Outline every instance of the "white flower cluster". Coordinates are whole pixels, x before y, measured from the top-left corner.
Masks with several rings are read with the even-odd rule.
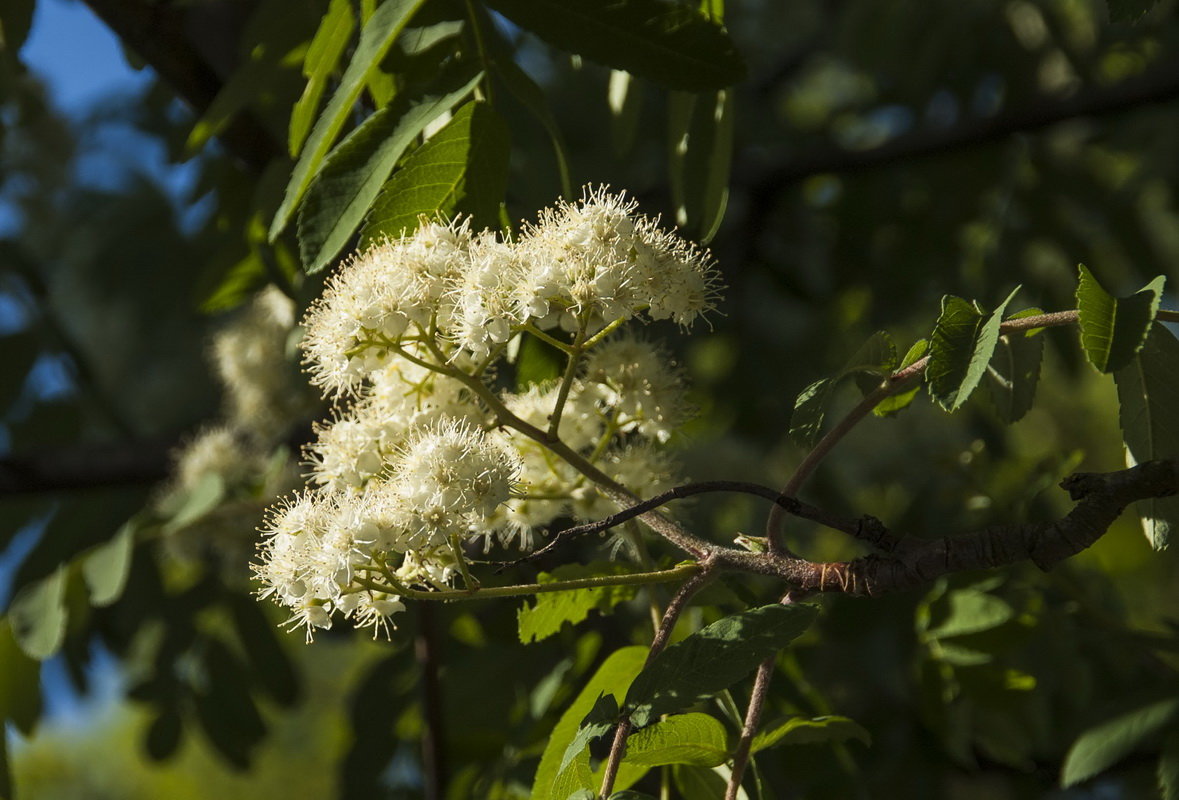
[[[492,232],[473,233],[465,221],[444,225],[424,220],[412,236],[378,242],[344,264],[306,315],[303,351],[312,380],[337,405],[333,418],[316,426],[317,439],[307,448],[311,487],[271,509],[254,569],[266,595],[292,610],[291,624],[327,629],[336,615],[387,633],[406,588],[445,591],[466,569],[463,547],[473,542],[530,547],[538,530],[561,518],[592,519],[615,509],[584,473],[595,470],[645,496],[674,485],[675,467],[661,447],[690,415],[682,376],[662,348],[616,327],[639,314],[687,325],[713,307],[718,279],[706,253],[636,213],[636,203],[598,189],[544,212],[516,241],[505,241]],[[518,336],[538,336],[573,360],[562,381],[532,386],[518,395],[499,390]],[[582,466],[558,456],[539,432],[549,430],[555,415],[561,420],[555,434]]]

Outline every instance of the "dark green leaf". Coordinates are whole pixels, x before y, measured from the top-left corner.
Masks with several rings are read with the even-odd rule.
[[[854,739],[861,741],[866,745],[871,745],[871,736],[863,727],[851,719],[840,716],[822,716],[813,718],[795,717],[768,727],[754,737],[751,750],[755,752],[778,745],[789,745],[823,743],[839,743]]]
[[[1129,461],[1136,463],[1179,455],[1179,364],[1179,342],[1163,325],[1154,325],[1138,355],[1125,367],[1114,373],[1120,406],[1119,417]],[[1179,526],[1179,496],[1141,501],[1136,505],[1148,540],[1156,550],[1167,547],[1170,536]]]
[[[920,390],[922,384],[919,379],[913,383],[912,388],[899,392],[888,397],[874,407],[873,414],[882,417],[890,416],[898,413],[909,406]],[[910,348],[896,369],[900,371],[914,364],[926,355],[929,347],[929,340],[923,338],[914,343]]]
[[[991,360],[998,342],[1003,314],[1018,288],[990,314],[984,314],[973,304],[951,294],[943,298],[941,312],[932,335],[929,355],[930,359],[926,372],[930,395],[947,411],[955,411],[963,405],[979,384]]]
[[[22,47],[31,28],[35,4],[35,0],[1,0],[0,5],[0,42],[5,50],[9,51],[15,55]],[[4,796],[9,797],[10,793]]]
[[[616,697],[612,694],[601,694],[581,723],[565,750],[558,771],[564,771],[580,753],[586,750],[591,742],[612,730],[619,723],[620,711]]]
[[[350,115],[370,73],[378,69],[380,63],[398,35],[424,0],[387,0],[376,9],[365,25],[351,60],[335,92],[309,134],[293,170],[282,201],[270,226],[269,239],[273,242],[286,226],[319,169],[328,151]]]
[[[525,29],[537,35],[554,46],[675,89],[701,91],[729,87],[745,78],[745,64],[724,29],[690,6],[653,0],[491,0],[488,4]]]
[[[1108,294],[1088,269],[1083,265],[1079,265],[1079,281],[1076,295],[1078,307],[1081,344],[1087,358],[1100,372],[1109,373],[1126,366],[1143,345],[1158,309],[1165,278],[1160,276],[1134,295],[1123,298],[1115,298]]]
[[[1157,775],[1162,800],[1179,800],[1179,730],[1173,729],[1166,735],[1158,764]]]
[[[451,109],[471,92],[483,75],[462,67],[461,75],[451,74],[439,83],[436,91],[415,101],[403,96],[371,116],[331,153],[309,188],[298,217],[298,237],[302,261],[307,272],[315,273],[327,266],[346,243],[365,217],[389,175],[408,147],[427,125]]]
[[[204,668],[208,679],[194,689],[194,703],[198,719],[210,743],[235,768],[244,770],[249,767],[254,750],[264,737],[266,728],[247,685],[249,671],[233,652],[220,641],[206,638],[202,651]]]
[[[145,747],[148,756],[154,761],[163,761],[174,755],[180,746],[183,730],[182,719],[178,708],[174,706],[163,706],[152,722],[146,734]]]
[[[268,620],[262,610],[262,606],[253,597],[236,594],[227,599],[232,620],[245,657],[251,668],[249,672],[258,686],[262,689],[276,702],[285,706],[291,706],[299,696],[296,672],[278,637],[279,629]]]
[[[1009,604],[1000,598],[975,588],[967,588],[950,592],[945,599],[949,606],[944,619],[936,626],[926,631],[926,635],[932,638],[947,638],[972,634],[991,629],[1005,623],[1014,617],[1015,613]]]
[[[661,715],[677,713],[722,691],[754,670],[760,662],[782,649],[805,630],[818,614],[814,606],[774,604],[748,610],[715,622],[663,651],[637,677],[628,692],[625,707],[636,727],[643,727]]]
[[[68,615],[65,603],[67,568],[62,566],[49,576],[23,587],[14,598],[8,612],[13,636],[24,652],[32,658],[43,660],[51,656],[59,650],[64,640]]]
[[[733,101],[731,91],[722,90],[703,94],[673,93],[669,101],[668,159],[673,202],[676,210],[676,224],[687,231],[689,236],[705,243],[711,240],[720,226],[728,200],[728,185],[732,151],[733,121]]]
[[[1156,5],[1159,0],[1107,0],[1107,4],[1110,21],[1117,23],[1123,22],[1134,23],[1140,19]]]
[[[810,447],[818,439],[832,391],[844,377],[866,375],[880,380],[896,366],[896,350],[890,336],[884,331],[878,331],[872,335],[834,377],[817,381],[808,386],[797,397],[791,419],[790,436],[802,446]]]
[[[1086,731],[1075,741],[1066,757],[1061,776],[1061,785],[1068,787],[1086,780],[1102,772],[1140,747],[1155,742],[1163,729],[1171,725],[1179,714],[1179,698],[1170,697],[1132,710],[1106,721]]]
[[[28,374],[41,352],[41,338],[34,330],[26,330],[0,337],[0,352],[4,353],[2,368],[0,368],[0,414],[6,411],[18,397],[24,388]]]
[[[291,111],[288,147],[292,157],[298,155],[307,136],[324,90],[331,75],[335,71],[346,48],[356,24],[350,0],[330,0],[328,8],[307,50],[303,65],[303,75],[308,79],[303,91]]]
[[[362,247],[383,237],[397,237],[410,234],[418,227],[420,215],[450,217],[460,214],[471,214],[476,227],[496,227],[499,217],[498,211],[506,188],[509,148],[507,128],[487,103],[471,102],[459,109],[447,125],[413,153],[386,183],[362,230]]]
[[[525,334],[520,337],[520,346],[515,361],[515,386],[517,392],[524,392],[531,386],[559,379],[566,357],[560,350],[532,335]]]
[[[532,800],[548,800],[553,797],[564,797],[579,788],[598,788],[579,784],[579,778],[583,777],[588,781],[591,775],[588,752],[583,751],[566,770],[561,770],[560,765],[569,744],[577,734],[581,722],[590,711],[602,693],[609,692],[616,697],[624,695],[631,682],[641,669],[647,655],[647,648],[635,646],[619,649],[608,657],[589,680],[551,731],[534,778],[531,796]]]
[[[990,398],[1001,419],[1009,424],[1020,420],[1032,406],[1039,376],[1043,350],[1043,338],[1035,331],[1018,331],[1000,336],[996,349],[986,373]],[[1042,313],[1039,309],[1030,309],[1011,316],[1015,319]]]
[[[719,800],[724,797],[728,782],[716,772],[711,769],[689,765],[676,765],[673,769],[673,781],[677,791],[677,796],[683,800]],[[743,800],[748,800],[743,791],[739,796]]]
[[[634,586],[621,586],[615,585],[567,591],[536,594],[533,604],[525,603],[518,612],[518,628],[520,641],[526,644],[542,640],[558,632],[565,623],[576,625],[584,620],[592,609],[601,612],[609,611],[616,604],[633,598],[636,591]],[[620,575],[630,571],[623,564],[609,562],[584,565],[576,564],[561,565],[549,573],[540,573],[537,579],[538,583],[546,583],[605,575]]]
[[[0,720],[10,721],[26,736],[31,736],[41,715],[40,664],[24,652],[15,639],[9,620],[3,618],[0,622]]]
[[[624,790],[626,791],[615,792],[610,795],[609,800],[658,800],[652,795],[631,790]]]
[[[699,713],[689,713],[670,716],[633,734],[628,738],[625,759],[628,764],[652,767],[673,764],[691,764],[708,767],[722,764],[729,756],[728,735],[723,725],[711,715]]]
[[[516,64],[511,48],[505,43],[497,31],[484,29],[490,46],[495,55],[494,68],[506,87],[542,125],[548,135],[554,149],[558,173],[560,192],[568,199],[573,193],[567,154],[563,136],[546,100],[543,90],[529,75]]]

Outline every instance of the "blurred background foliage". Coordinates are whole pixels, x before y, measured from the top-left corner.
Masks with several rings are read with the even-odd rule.
[[[303,274],[294,227],[270,243],[266,233],[291,172],[290,117],[306,86],[305,59],[328,2],[86,0],[122,40],[128,61],[151,77],[144,89],[71,117],[54,106],[20,52],[39,3],[3,0],[0,19],[0,514],[11,616],[0,628],[0,709],[8,721],[9,779],[19,797],[525,797],[547,732],[605,654],[651,636],[642,600],[532,645],[517,643],[513,602],[416,610],[387,645],[336,632],[309,648],[250,597],[246,560],[267,494],[261,485],[237,494],[185,495],[186,524],[167,526],[154,514],[173,449],[219,413],[219,390],[207,366],[207,337],[263,286],[276,285],[305,307],[323,276]],[[944,293],[994,305],[1020,284],[1019,305],[1071,309],[1078,262],[1121,295],[1162,274],[1179,280],[1179,24],[1175,4],[1056,0],[706,2],[704,12],[723,20],[748,75],[731,87],[690,92],[627,76],[555,48],[484,5],[428,0],[413,22],[438,36],[417,50],[401,39],[367,82],[350,124],[431,78],[438,63],[491,47],[500,64],[484,91],[511,134],[505,218],[528,218],[563,192],[552,134],[557,131],[573,185],[609,184],[710,243],[729,288],[711,327],[686,338],[656,325],[691,374],[701,415],[681,447],[691,477],[781,484],[802,453],[785,435],[797,392],[838,367],[874,330],[888,329],[903,349],[931,329]],[[1029,566],[941,581],[927,590],[869,600],[826,598],[821,622],[783,657],[767,717],[846,715],[872,733],[870,748],[858,742],[782,745],[757,758],[773,797],[1140,797],[1155,793],[1156,740],[1083,788],[1057,789],[1064,754],[1081,733],[1115,713],[1174,693],[1179,602],[1173,554],[1152,552],[1129,514],[1093,548],[1046,575]],[[895,420],[869,420],[846,441],[811,483],[806,498],[849,514],[873,513],[897,530],[931,537],[997,523],[1053,518],[1067,506],[1055,482],[1076,469],[1109,471],[1123,465],[1113,385],[1082,362],[1071,330],[1050,331],[1036,409],[1010,427],[980,397],[952,416],[921,400]],[[142,170],[133,151],[109,181],[86,179],[85,161],[118,131],[155,143],[188,177],[171,185]],[[762,502],[710,495],[683,512],[695,529],[722,542],[764,525]],[[776,594],[772,582],[745,577],[708,590],[684,628]],[[790,538],[807,557],[835,560],[858,552],[847,541],[798,525]],[[330,3],[349,25],[345,53],[374,2]],[[305,441],[313,410],[273,446],[282,461]],[[59,695],[91,698],[83,713],[52,712]],[[486,19],[493,41],[476,41],[470,15]],[[521,92],[509,60],[540,86]],[[210,546],[175,543],[220,529]],[[561,557],[595,558],[593,542]]]

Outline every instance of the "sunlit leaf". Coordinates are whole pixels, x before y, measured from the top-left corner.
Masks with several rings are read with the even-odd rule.
[[[90,604],[97,607],[107,606],[116,601],[121,595],[129,573],[135,541],[135,536],[139,523],[134,518],[123,525],[108,542],[89,551],[82,559],[81,572],[90,594]]]
[[[1080,265],[1077,298],[1081,344],[1090,363],[1102,373],[1113,372],[1127,365],[1143,345],[1158,309],[1165,278],[1160,276],[1134,295],[1123,298],[1115,298],[1108,293],[1084,265]]]
[[[302,74],[308,79],[303,91],[291,111],[288,146],[291,157],[298,155],[307,136],[329,78],[336,69],[344,53],[356,24],[350,0],[330,0],[328,7],[305,55]]]
[[[383,237],[398,237],[416,231],[421,215],[451,217],[458,214],[471,214],[476,228],[496,226],[506,186],[509,146],[506,126],[487,103],[470,102],[458,110],[446,126],[413,153],[385,184],[361,231],[362,247]]]
[[[11,721],[26,737],[32,734],[41,715],[40,665],[36,660],[25,653],[15,638],[9,619],[0,619],[0,719]]]
[[[312,128],[292,172],[282,201],[270,226],[269,239],[274,241],[286,226],[313,179],[318,172],[327,153],[353,110],[354,105],[363,90],[368,75],[377,68],[394,41],[424,0],[387,0],[377,8],[364,26],[359,42],[334,94]]]
[[[627,763],[652,767],[673,764],[691,764],[708,767],[723,763],[729,756],[728,735],[723,725],[711,715],[700,713],[689,713],[668,717],[632,734],[627,740],[625,759]]]
[[[13,599],[8,612],[12,633],[23,652],[32,658],[43,660],[51,656],[59,650],[64,640],[68,615],[65,602],[67,568],[62,566],[49,576],[22,588]]]
[[[931,396],[947,411],[955,411],[963,405],[980,383],[991,360],[998,342],[1000,327],[1005,309],[1017,292],[1018,288],[991,313],[985,314],[973,304],[951,294],[943,298],[941,312],[932,335],[929,353],[930,360],[926,371],[927,383]]]
[[[536,594],[532,603],[525,602],[518,612],[518,629],[520,641],[526,644],[542,640],[558,632],[566,623],[576,625],[586,619],[590,611],[606,612],[619,603],[633,598],[636,592],[635,586],[610,585],[606,586]],[[550,573],[539,573],[536,582],[547,583],[605,575],[620,575],[631,571],[623,564],[609,562],[592,564],[567,564],[559,566]]]
[[[564,771],[560,769],[561,762],[570,743],[576,735],[583,719],[593,707],[602,693],[607,692],[617,697],[624,695],[631,682],[639,672],[647,656],[647,648],[635,646],[619,649],[608,657],[589,680],[551,731],[534,778],[531,796],[532,800],[547,800],[552,797],[565,797],[579,788],[598,788],[588,784],[592,777],[588,752],[582,751]],[[579,784],[583,779],[587,782],[585,786]]]
[[[401,95],[391,104],[371,116],[330,154],[309,188],[298,217],[298,237],[302,260],[307,272],[314,273],[329,265],[355,231],[371,208],[387,178],[408,147],[429,124],[450,110],[472,91],[483,74],[463,68],[460,75],[451,75],[439,84],[436,92],[416,100]]]

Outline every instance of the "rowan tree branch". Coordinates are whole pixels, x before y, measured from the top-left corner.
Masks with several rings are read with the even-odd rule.
[[[931,540],[902,539],[893,553],[886,555],[870,555],[844,562],[815,563],[768,553],[758,554],[720,547],[714,553],[718,563],[728,568],[780,577],[797,591],[871,596],[918,587],[949,573],[996,568],[1029,560],[1045,571],[1096,543],[1129,504],[1141,500],[1166,497],[1179,493],[1179,457],[1143,463],[1128,469],[1106,473],[1078,473],[1065,478],[1060,484],[1077,504],[1067,515],[1055,521],[1007,524]]]
[[[901,136],[872,149],[857,151],[835,148],[801,156],[775,167],[744,165],[737,171],[747,178],[737,182],[748,187],[752,195],[760,197],[813,175],[825,173],[853,173],[901,161],[945,153],[1002,139],[1017,133],[1036,131],[1063,121],[1086,117],[1101,117],[1179,97],[1179,61],[1170,61],[1140,76],[1121,81],[1111,86],[1091,87],[1067,97],[1048,97],[986,118],[971,118],[951,127],[935,130],[921,130]]]
[[[0,457],[0,497],[34,493],[156,483],[166,478],[170,470],[170,452],[175,445],[174,441],[150,440],[141,442],[59,448]]]

